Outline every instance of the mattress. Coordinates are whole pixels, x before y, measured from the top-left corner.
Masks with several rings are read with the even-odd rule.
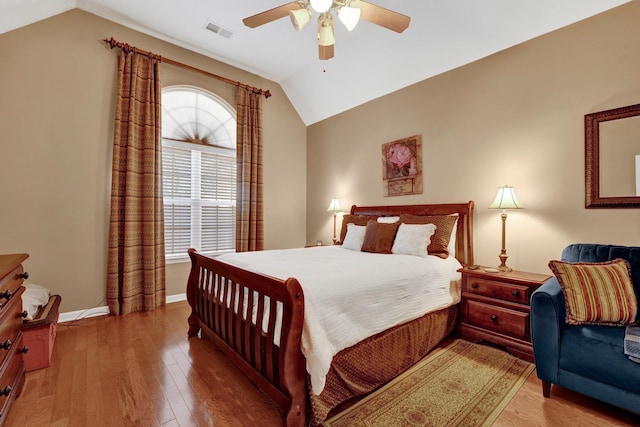
[[[446,259],[433,256],[421,257],[406,255],[369,253],[345,249],[339,246],[317,247],[223,254],[219,260],[245,269],[284,280],[290,277],[298,279],[304,291],[305,299],[304,324],[302,338],[302,351],[306,359],[306,368],[310,378],[312,393],[318,395],[323,391],[333,357],[340,351],[382,331],[420,317],[427,313],[459,303],[459,272],[460,264],[453,256]]]

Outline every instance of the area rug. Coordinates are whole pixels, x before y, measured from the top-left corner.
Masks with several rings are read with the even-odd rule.
[[[533,364],[519,359],[499,349],[462,340],[457,340],[446,347],[435,351],[406,372],[375,392],[325,422],[326,427],[381,426],[387,427],[422,426],[488,426],[494,421],[523,383],[534,368]]]

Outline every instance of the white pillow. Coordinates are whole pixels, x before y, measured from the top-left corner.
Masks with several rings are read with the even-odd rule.
[[[23,284],[25,290],[22,295],[23,309],[27,311],[27,320],[33,320],[33,316],[35,316],[39,307],[47,304],[50,296],[50,291],[46,288],[42,286],[28,283]]]
[[[366,230],[366,226],[362,226],[352,223],[348,223],[346,235],[341,247],[345,249],[348,249],[357,251],[361,251],[362,246],[364,239]]]
[[[400,217],[398,216],[385,216],[381,217],[378,217],[377,220],[378,223],[395,223],[399,221]]]
[[[401,223],[396,234],[392,250],[392,254],[401,254],[425,257],[428,255],[427,251],[427,247],[430,243],[431,236],[435,233],[436,227],[434,224],[409,224]]]

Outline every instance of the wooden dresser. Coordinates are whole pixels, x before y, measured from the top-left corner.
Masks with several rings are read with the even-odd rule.
[[[14,254],[10,255],[0,255],[0,426],[3,425],[13,400],[20,394],[24,381],[25,370],[24,366],[23,355],[28,349],[23,346],[23,340],[21,330],[23,318],[27,315],[23,312],[21,296],[24,290],[21,285],[28,274],[24,272],[22,262],[28,258],[28,254]]]
[[[533,351],[531,342],[530,321],[530,294],[552,276],[548,275],[518,271],[491,273],[485,272],[483,266],[473,270],[466,267],[460,270],[462,274],[462,289],[460,334],[463,339],[470,341],[487,341],[504,347],[513,354],[525,360],[533,362]]]

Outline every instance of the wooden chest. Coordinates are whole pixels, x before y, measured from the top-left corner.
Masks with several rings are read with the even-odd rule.
[[[61,300],[60,295],[52,295],[47,304],[39,309],[33,320],[24,321],[22,327],[23,341],[29,350],[24,356],[24,363],[26,372],[48,367],[50,363],[56,336],[59,313],[59,307]]]

